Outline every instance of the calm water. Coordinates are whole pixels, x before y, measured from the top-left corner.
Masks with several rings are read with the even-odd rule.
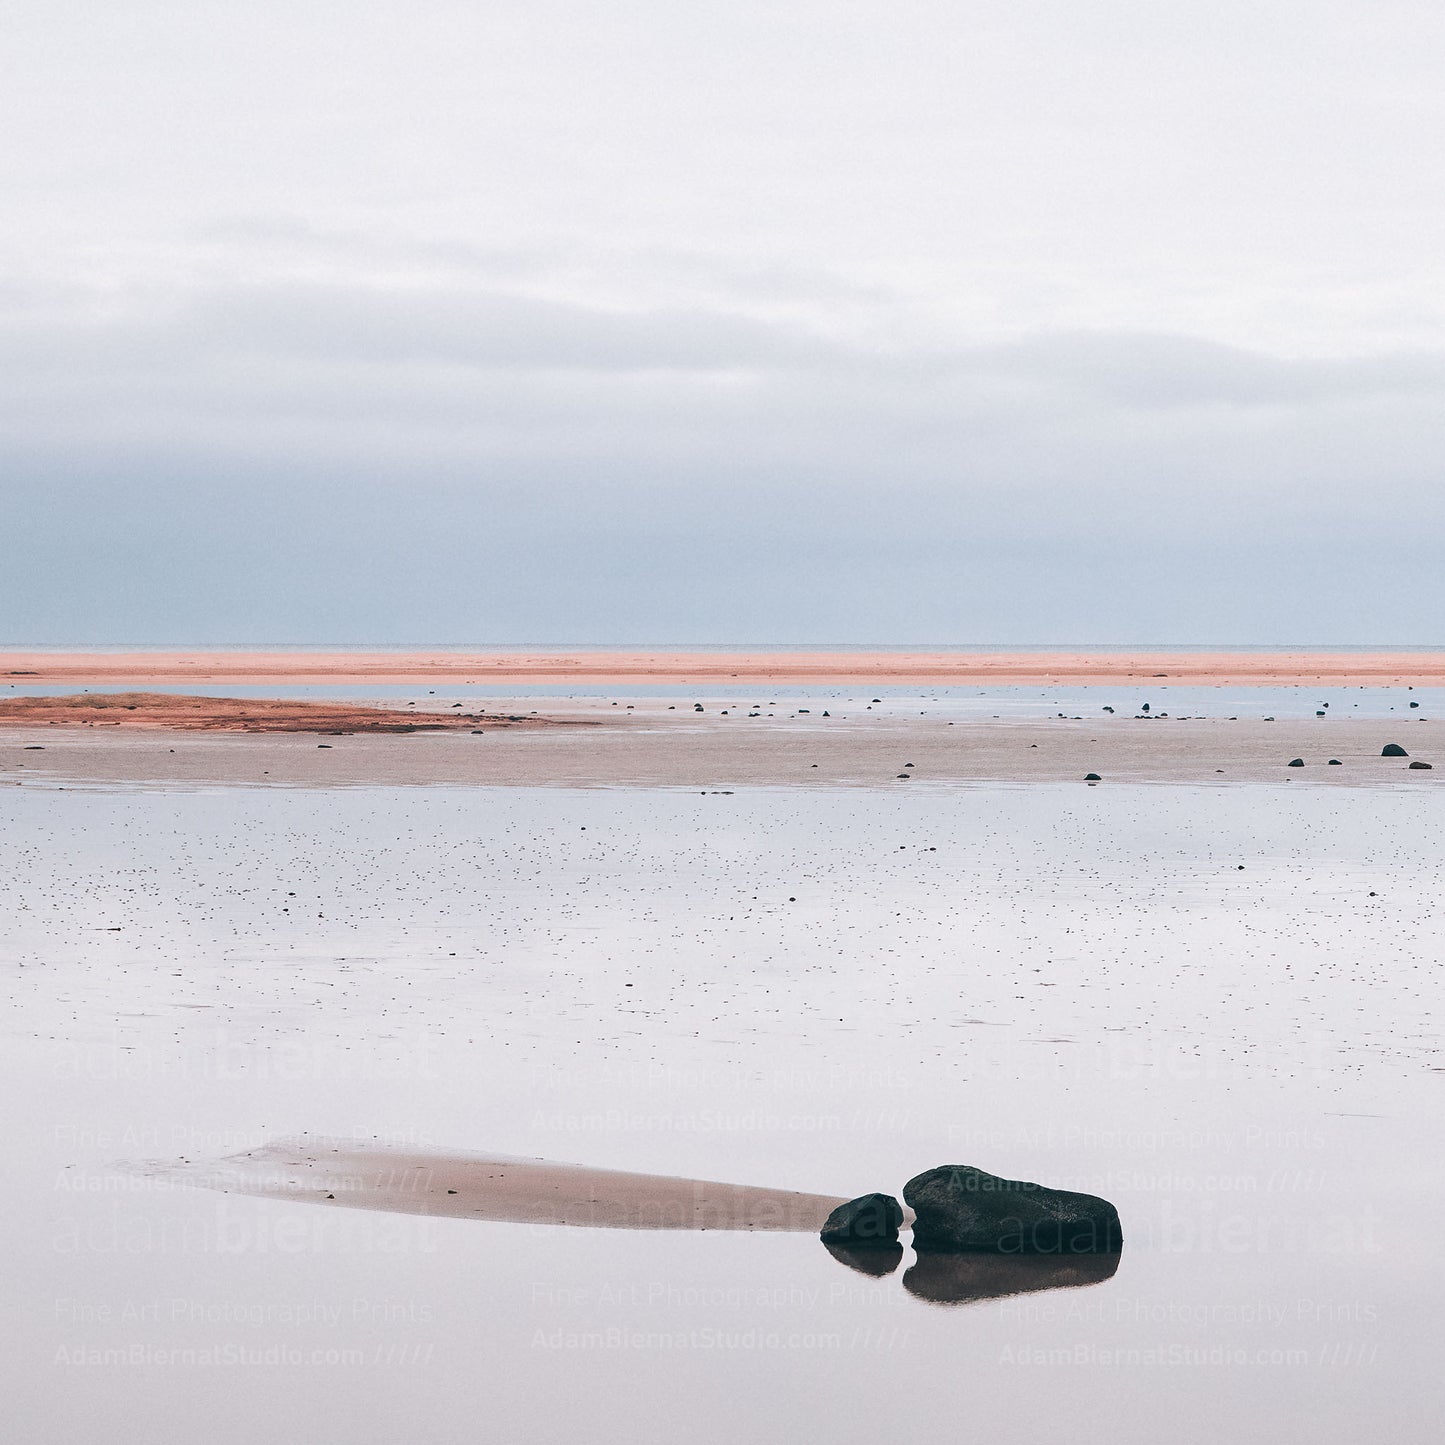
[[[1396,1439],[1433,1439],[1443,1398],[1436,1365],[1442,1056],[1439,967],[1445,806],[1433,792],[1020,786],[948,792],[740,791],[728,797],[620,790],[81,792],[12,787],[0,794],[0,950],[10,1147],[3,1159],[11,1243],[1,1375],[15,1439],[72,1440],[102,1420],[109,1439],[249,1441],[280,1428],[296,1439],[555,1440],[866,1438],[931,1430],[1012,1438],[1351,1440],[1387,1420]],[[303,1131],[840,1193],[893,1190],[921,1168],[952,1161],[1106,1194],[1120,1206],[1127,1244],[1115,1275],[1083,1287],[940,1305],[948,1280],[855,1272],[809,1236],[627,1233],[381,1215],[176,1188],[111,1167],[123,1161],[204,1159]]]
[[[623,688],[527,683],[526,699],[613,699],[655,703],[700,701],[742,707],[758,702],[784,716],[797,707],[866,709],[909,716],[992,718],[1103,716],[1105,706],[1127,716],[1143,710],[1174,716],[1290,719],[1315,716],[1419,719],[1445,715],[1445,688],[1184,687],[1180,686],[942,687],[855,685],[840,688],[761,685],[734,686],[627,685]],[[525,704],[515,687],[442,685],[436,688],[368,683],[335,685],[195,685],[146,687],[151,692],[206,696],[360,700],[384,703],[414,702],[419,707],[438,708],[501,699]],[[0,696],[63,696],[76,692],[114,693],[137,690],[131,686],[77,688],[74,684],[28,685],[0,682]]]

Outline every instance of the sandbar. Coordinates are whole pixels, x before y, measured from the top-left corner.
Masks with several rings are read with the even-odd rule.
[[[210,1161],[142,1166],[134,1172],[221,1191],[389,1212],[531,1224],[658,1230],[818,1231],[842,1197],[591,1167],[548,1160],[459,1151],[423,1150],[304,1135]]]
[[[793,652],[577,651],[539,649],[531,653],[178,651],[115,653],[16,651],[0,653],[0,680],[37,684],[75,683],[140,687],[195,683],[240,685],[358,683],[405,685],[439,681],[525,687],[527,683],[623,686],[629,683],[700,685],[730,681],[787,684],[1044,685],[1141,683],[1211,685],[1445,685],[1445,651],[1391,652],[1180,652],[1139,650],[1116,652],[919,652],[799,650]]]

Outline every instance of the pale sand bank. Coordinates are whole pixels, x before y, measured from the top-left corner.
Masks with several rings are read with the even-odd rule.
[[[1151,682],[1204,685],[1445,685],[1445,650],[1410,653],[1290,653],[1170,652],[930,653],[798,651],[793,653],[573,652],[540,650],[530,654],[499,653],[151,652],[138,653],[0,652],[0,679],[18,683],[152,686],[194,683],[246,685],[363,683],[408,685],[442,680],[524,687],[529,683],[623,686],[630,683],[697,685],[729,681],[789,684],[1031,684]]]
[[[390,1212],[530,1224],[654,1230],[730,1230],[817,1232],[842,1197],[596,1168],[552,1161],[456,1151],[418,1150],[305,1135],[211,1161],[133,1166],[144,1175],[228,1192]]]
[[[729,718],[642,710],[612,714],[606,726],[431,733],[337,736],[318,746],[315,736],[70,727],[6,728],[0,735],[0,784],[283,785],[660,786],[718,790],[749,786],[886,786],[1077,781],[1097,772],[1105,782],[1226,783],[1244,782],[1429,787],[1445,779],[1445,724],[1433,721],[1332,718],[1281,721],[1159,718],[947,720],[868,714],[828,719]],[[1404,745],[1410,758],[1382,758],[1381,749],[1389,742]],[[1409,769],[1414,759],[1433,763],[1432,771]],[[1298,756],[1305,767],[1286,766]]]

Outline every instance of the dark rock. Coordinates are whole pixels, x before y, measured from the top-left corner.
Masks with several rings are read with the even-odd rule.
[[[904,1287],[916,1297],[937,1304],[958,1304],[1054,1289],[1093,1285],[1113,1277],[1121,1257],[1118,1251],[1077,1255],[1016,1255],[941,1253],[921,1253],[903,1276]]]
[[[1084,780],[1091,782],[1101,781],[1101,775],[1092,772],[1086,774]]]
[[[825,1247],[831,1256],[849,1268],[874,1278],[880,1278],[895,1272],[904,1254],[903,1246],[899,1243],[847,1244],[825,1242]]]
[[[1420,705],[1418,701],[1409,701],[1409,707],[1413,709],[1418,709]]]
[[[1123,1245],[1117,1209],[1106,1200],[1085,1194],[1052,1189],[1032,1182],[1007,1180],[968,1165],[944,1165],[915,1176],[903,1188],[904,1201],[917,1213],[913,1231],[914,1247],[922,1253],[1073,1254],[1118,1251]]]
[[[1404,748],[1399,745],[1394,743],[1386,744],[1382,750],[1381,757],[1405,757],[1409,755]]]
[[[827,1218],[819,1234],[825,1243],[857,1245],[884,1245],[896,1243],[899,1229],[903,1221],[903,1211],[897,1200],[888,1194],[871,1193],[854,1199],[837,1207]]]
[[[1409,765],[1409,769],[1414,770],[1432,770],[1433,764],[1419,760],[1414,760]]]
[[[1305,766],[1303,758],[1297,758],[1290,761],[1286,766],[1293,767],[1301,767]]]
[[[1329,759],[1327,765],[1332,766],[1342,766],[1340,760],[1336,759]]]

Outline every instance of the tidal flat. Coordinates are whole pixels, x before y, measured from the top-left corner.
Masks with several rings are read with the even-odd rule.
[[[860,1438],[959,1429],[1013,1439],[1066,1430],[1102,1440],[1352,1439],[1386,1419],[1399,1439],[1429,1439],[1442,1404],[1432,1341],[1444,1250],[1428,1217],[1441,1193],[1441,948],[1445,806],[1434,786],[1029,782],[787,787],[185,786],[38,773],[0,791],[9,1264],[3,1385],[16,1439],[68,1439],[102,1419],[111,1439],[251,1440],[269,1429],[317,1442],[378,1438],[553,1440]],[[385,1208],[217,1186],[216,1161],[298,1147],[425,1167],[470,1154],[837,1199],[899,1186],[925,1167],[950,1161],[1108,1196],[1119,1208],[1126,1246],[1112,1268],[1024,1272],[902,1255],[891,1268],[836,1256],[808,1229],[635,1229]]]

